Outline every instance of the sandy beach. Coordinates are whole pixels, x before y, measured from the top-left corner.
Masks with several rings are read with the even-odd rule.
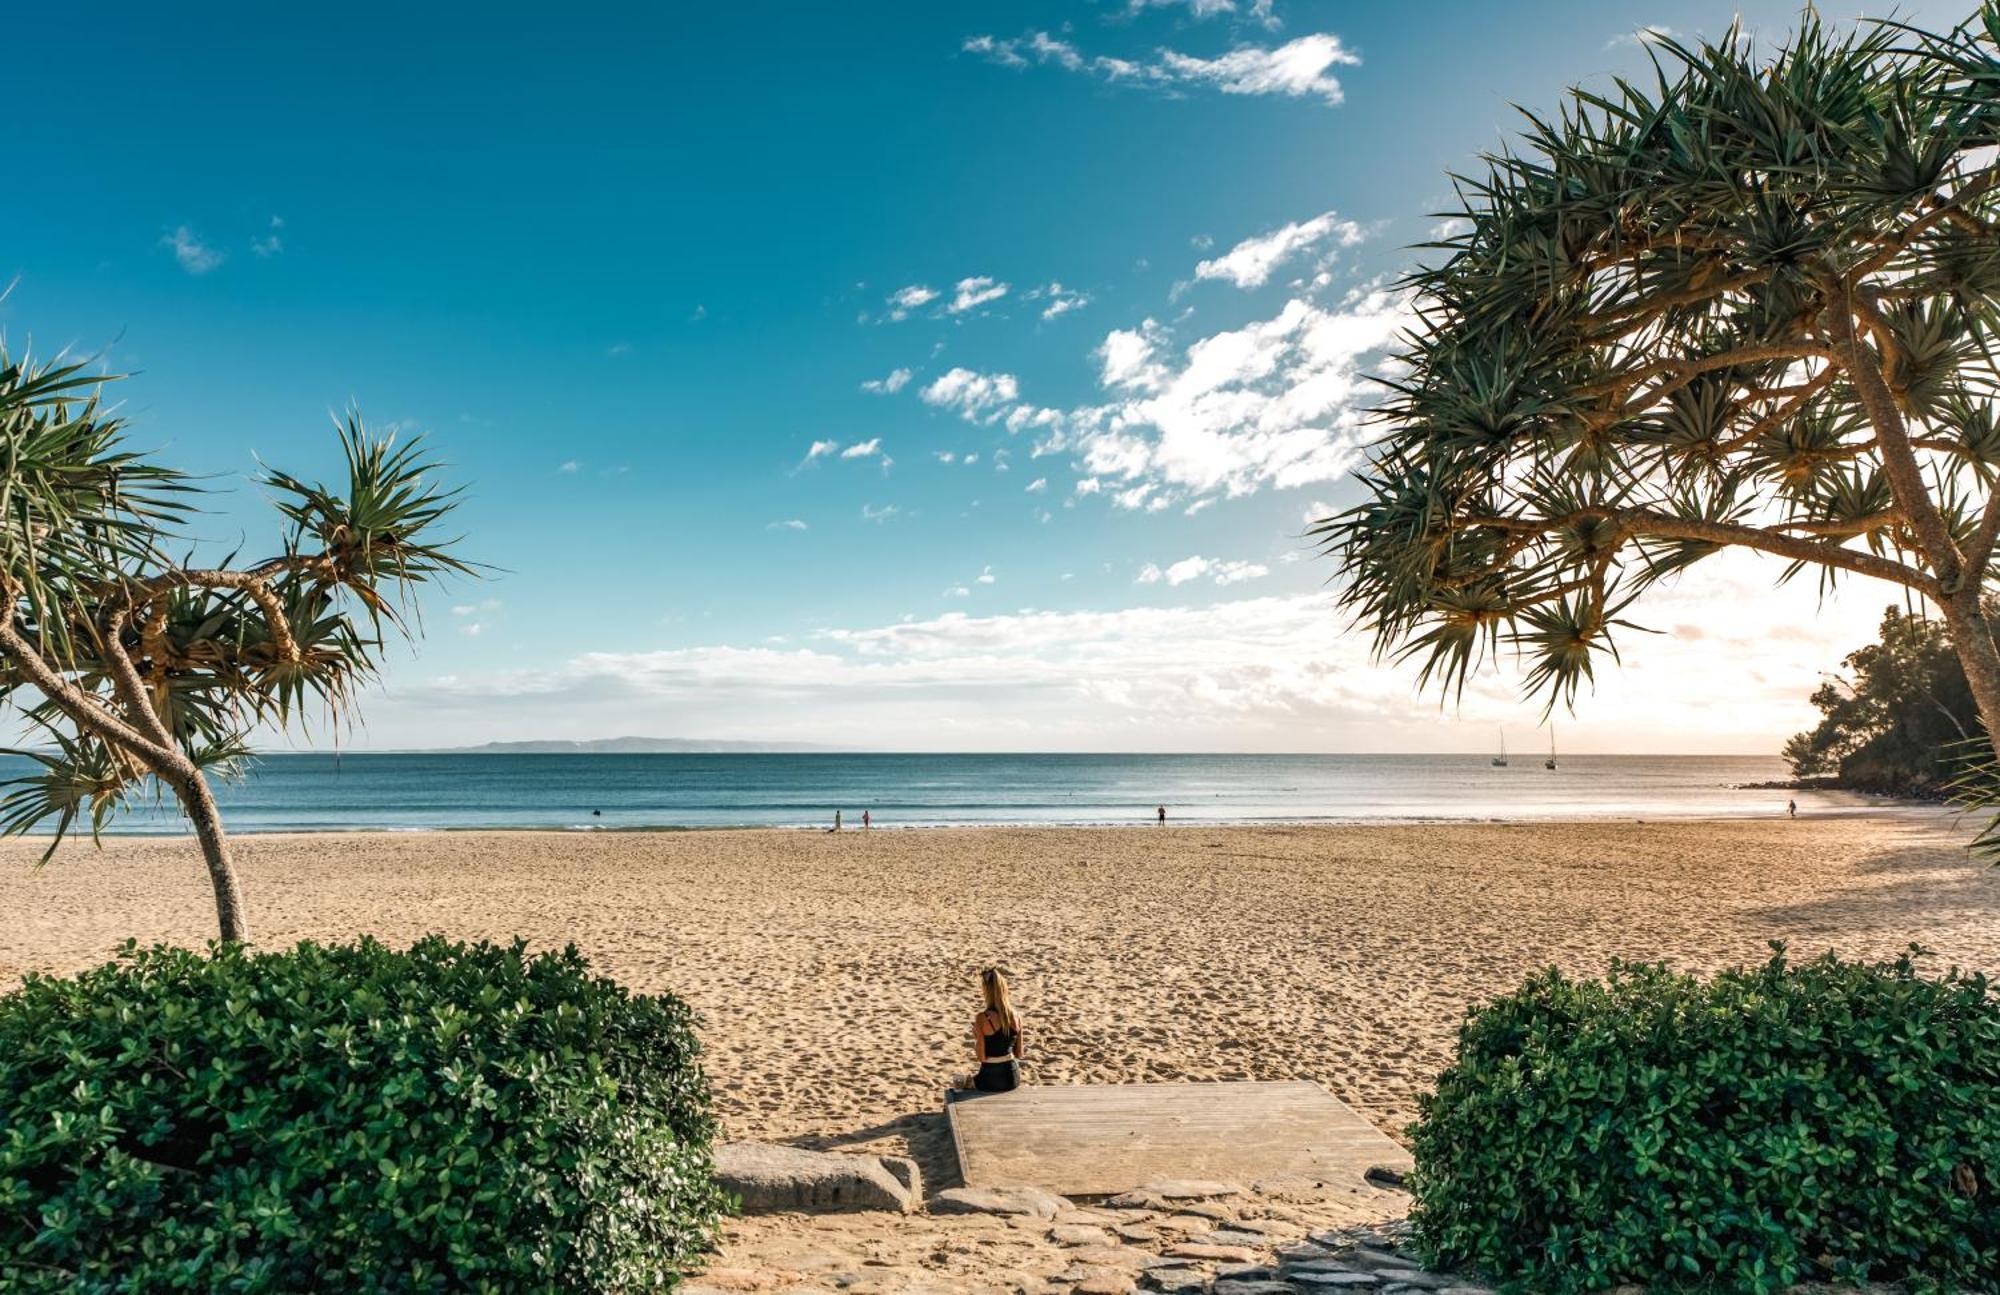
[[[1919,941],[1946,962],[2000,970],[2000,873],[1964,853],[1965,827],[1942,814],[1901,813],[1808,820],[1380,827],[1267,827],[806,832],[367,834],[239,837],[236,847],[259,944],[370,933],[395,943],[435,930],[459,937],[578,943],[600,970],[641,991],[675,990],[699,1008],[721,1115],[730,1136],[894,1146],[967,1065],[973,972],[989,960],[1011,969],[1030,1031],[1031,1082],[1269,1078],[1316,1079],[1393,1134],[1415,1115],[1415,1097],[1446,1062],[1462,1012],[1548,962],[1588,976],[1620,956],[1704,969],[1763,957],[1772,939],[1807,953],[1886,956]],[[72,971],[107,958],[121,940],[199,942],[213,934],[209,888],[191,844],[162,838],[68,846],[46,869],[33,869],[34,846],[12,841],[0,856],[0,983],[33,971]]]

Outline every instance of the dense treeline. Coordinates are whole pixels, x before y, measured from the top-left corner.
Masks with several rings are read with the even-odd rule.
[[[1850,653],[1843,661],[1843,674],[1825,681],[1810,698],[1823,717],[1815,729],[1791,737],[1782,751],[1797,777],[1825,780],[1843,788],[1891,794],[1940,795],[1976,748],[1967,743],[1981,732],[1976,704],[1943,622],[1889,608],[1884,613],[1879,640]]]

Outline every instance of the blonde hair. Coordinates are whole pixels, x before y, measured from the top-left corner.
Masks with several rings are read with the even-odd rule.
[[[998,967],[989,967],[981,973],[980,984],[985,1010],[993,1012],[1010,1033],[1018,1028],[1017,1017],[1012,1005],[1007,982],[1004,974]]]

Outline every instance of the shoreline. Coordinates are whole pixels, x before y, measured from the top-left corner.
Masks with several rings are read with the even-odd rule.
[[[1703,809],[1683,811],[1670,807],[1583,813],[1495,815],[1377,816],[1321,815],[1168,818],[1164,830],[1276,827],[1341,829],[1473,826],[1582,826],[1627,823],[1746,823],[1786,819],[1782,809],[1730,813]],[[518,824],[302,826],[237,828],[229,825],[225,811],[225,827],[231,840],[279,837],[384,835],[391,837],[470,834],[633,835],[750,832],[834,834],[823,822],[613,825],[524,823]],[[843,835],[871,832],[1004,831],[1084,831],[1163,830],[1153,819],[1137,815],[1129,819],[1004,819],[877,822],[867,829],[850,820],[839,831]],[[1931,799],[1854,791],[1871,798],[1871,803],[1802,808],[1800,821],[1850,820],[1933,815],[1953,819],[1982,812]],[[101,833],[103,840],[193,840],[191,828],[150,830],[112,826]],[[50,832],[25,833],[22,840],[47,841]],[[88,838],[88,831],[72,831],[71,838]]]

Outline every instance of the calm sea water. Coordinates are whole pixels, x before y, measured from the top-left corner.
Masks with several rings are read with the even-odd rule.
[[[882,828],[966,824],[1113,824],[1145,822],[1164,803],[1173,822],[1392,822],[1500,819],[1765,815],[1781,812],[1788,793],[1740,786],[1785,777],[1785,765],[1775,758],[1676,756],[1570,756],[1549,772],[1537,755],[1494,769],[1487,756],[1383,755],[558,755],[293,754],[264,756],[244,780],[217,788],[232,831],[509,828],[613,829],[828,825],[837,807],[854,827],[865,808]],[[177,814],[149,808],[121,817],[114,831],[183,831]],[[1840,793],[1798,793],[1801,811],[1858,810],[1870,802]]]

